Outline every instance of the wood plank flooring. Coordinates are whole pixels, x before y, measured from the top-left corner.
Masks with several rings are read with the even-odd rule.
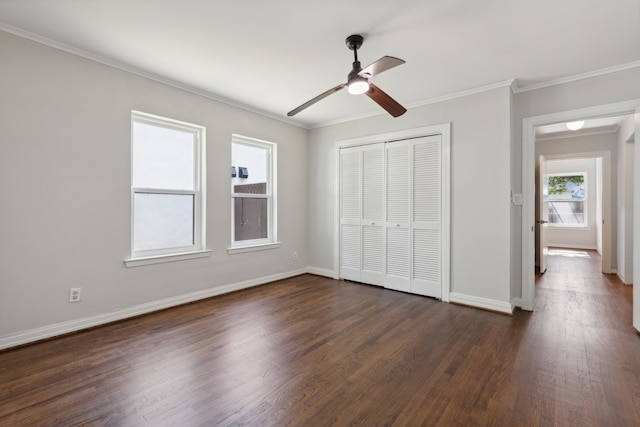
[[[549,270],[537,280],[535,313],[518,311],[511,317],[375,287],[305,275],[163,311],[0,353],[0,426],[255,426],[416,426],[423,425],[570,426],[640,426],[640,337],[631,326],[631,289],[598,272],[600,258],[592,251],[561,253],[551,256]]]

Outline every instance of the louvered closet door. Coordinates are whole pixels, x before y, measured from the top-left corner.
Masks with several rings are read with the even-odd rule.
[[[340,277],[348,280],[361,281],[361,165],[361,147],[353,147],[340,150]]]
[[[410,165],[411,149],[411,140],[385,143],[386,159],[386,209],[387,213],[386,230],[387,245],[386,250],[386,263],[387,271],[385,286],[389,288],[406,292],[411,292],[411,236],[410,232],[411,208],[411,169]]]
[[[361,223],[362,237],[362,264],[361,281],[370,284],[384,286],[386,273],[385,264],[386,229],[385,224],[385,204],[384,143],[362,146],[362,219]]]
[[[441,135],[412,139],[413,200],[412,235],[412,269],[411,292],[432,297],[441,298],[442,288],[442,192]]]

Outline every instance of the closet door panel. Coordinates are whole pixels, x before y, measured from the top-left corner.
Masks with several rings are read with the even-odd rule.
[[[362,220],[361,224],[362,230],[362,274],[361,278],[363,282],[381,286],[384,286],[386,270],[385,265],[385,249],[386,245],[385,226],[385,182],[384,143],[362,146]]]
[[[391,289],[410,292],[411,265],[411,248],[410,221],[411,191],[410,168],[411,145],[409,141],[399,141],[386,144],[386,205],[387,215],[386,222],[387,236],[386,259],[387,274],[385,286]]]
[[[442,205],[441,152],[441,138],[439,135],[415,139],[412,143],[413,147],[412,154],[413,188],[412,237],[413,237],[412,276],[411,292],[432,297],[440,298],[442,277],[441,270],[442,261],[441,254],[442,250],[441,233],[442,223],[441,219]]]
[[[361,280],[361,181],[361,149],[357,147],[341,149],[340,154],[340,276],[345,279],[357,281]]]

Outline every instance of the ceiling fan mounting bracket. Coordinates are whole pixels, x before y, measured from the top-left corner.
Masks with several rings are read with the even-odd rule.
[[[362,45],[364,40],[363,36],[359,35],[349,35],[351,36],[347,37],[345,41],[347,46],[350,50],[355,50],[359,49]]]

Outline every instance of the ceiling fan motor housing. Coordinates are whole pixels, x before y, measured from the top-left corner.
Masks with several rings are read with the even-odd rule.
[[[348,37],[347,37],[345,41],[347,45],[350,50],[355,50],[359,49],[362,45],[364,40],[363,36],[359,35],[352,35]]]

